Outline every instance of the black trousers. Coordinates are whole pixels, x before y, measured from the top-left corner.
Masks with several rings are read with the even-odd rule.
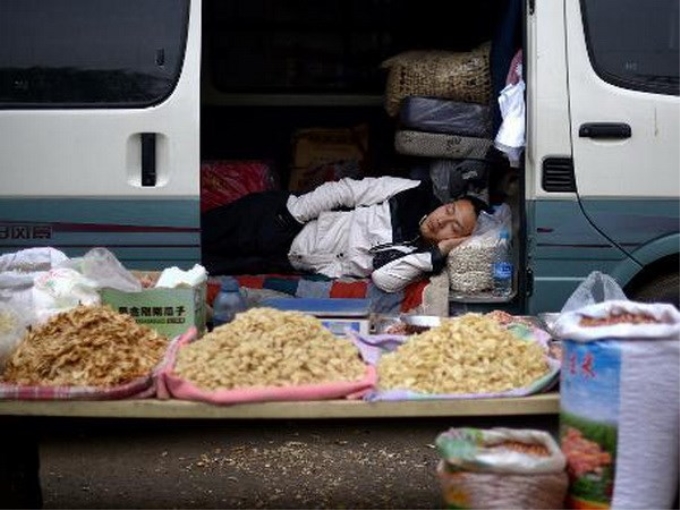
[[[290,214],[286,207],[286,202],[291,193],[285,191],[267,191],[247,195],[224,206],[209,210],[201,215],[202,262],[207,271],[212,275],[231,274],[252,274],[278,272],[289,272],[293,269],[287,257],[292,241],[303,227]]]

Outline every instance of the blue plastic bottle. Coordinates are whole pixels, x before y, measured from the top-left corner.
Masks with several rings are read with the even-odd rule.
[[[512,293],[513,277],[513,269],[512,254],[510,248],[510,239],[509,232],[504,228],[500,233],[498,242],[495,249],[494,259],[492,267],[493,285],[493,295],[497,297],[507,297]]]
[[[236,314],[247,309],[247,304],[242,294],[238,283],[234,277],[223,277],[220,290],[213,303],[213,328],[231,322]]]

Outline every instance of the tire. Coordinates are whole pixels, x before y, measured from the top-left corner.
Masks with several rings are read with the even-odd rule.
[[[643,302],[660,302],[673,304],[676,308],[680,308],[680,273],[669,273],[654,276],[634,290],[629,297],[631,300]]]

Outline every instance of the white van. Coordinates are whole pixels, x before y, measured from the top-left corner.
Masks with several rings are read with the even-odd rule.
[[[442,2],[419,0],[1,0],[0,9],[0,253],[49,244],[75,257],[94,246],[108,246],[128,268],[186,267],[200,261],[200,161],[239,159],[273,160],[283,175],[289,168],[291,133],[308,126],[369,124],[377,168],[388,168],[394,161],[394,122],[385,115],[380,62],[400,51],[426,48],[461,49],[504,36],[499,26],[519,27],[526,85],[526,149],[521,160],[516,203],[516,295],[505,308],[528,313],[558,310],[577,285],[593,270],[610,273],[634,298],[679,301],[680,132],[678,0],[549,0],[456,2],[442,11]],[[468,309],[480,302],[452,302],[452,308]]]

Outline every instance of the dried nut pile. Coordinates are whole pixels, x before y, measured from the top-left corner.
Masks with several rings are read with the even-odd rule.
[[[411,337],[393,352],[382,355],[378,365],[379,387],[384,390],[402,389],[431,394],[468,394],[498,392],[524,387],[547,373],[549,369],[543,348],[539,344],[519,339],[494,320],[479,314],[469,313],[459,317],[443,320],[440,326]]]
[[[485,446],[486,449],[501,451],[511,451],[527,455],[541,457],[546,457],[550,456],[549,450],[543,445],[539,443],[526,443],[518,441],[511,441],[509,440]]]
[[[167,346],[167,339],[149,327],[137,324],[132,317],[118,313],[108,306],[80,306],[52,317],[47,322],[28,331],[13,353],[0,377],[1,382],[19,385],[62,386],[88,386],[107,387],[120,385],[149,374],[162,358]]]
[[[449,253],[447,260],[450,288],[455,291],[464,292],[477,292],[489,290],[493,287],[492,273],[491,269],[494,256],[495,241],[486,243],[483,239],[471,241],[456,248]]]
[[[581,318],[579,325],[586,327],[593,327],[606,326],[623,323],[630,324],[648,324],[659,323],[659,321],[650,315],[644,314],[622,313],[616,315],[612,315],[602,318],[595,318],[586,316]]]
[[[365,373],[365,366],[356,347],[348,340],[336,337],[325,328],[317,318],[299,312],[283,311],[262,307],[237,314],[232,322],[218,327],[198,340],[179,349],[174,373],[206,390],[243,388],[248,387],[293,386],[328,382],[353,381],[361,379]]]

